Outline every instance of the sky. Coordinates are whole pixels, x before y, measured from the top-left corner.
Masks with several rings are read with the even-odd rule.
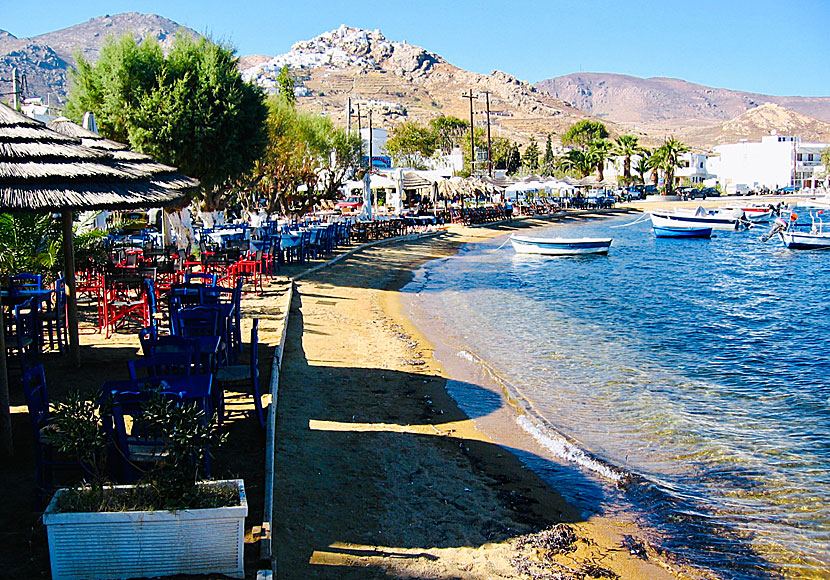
[[[0,0],[0,28],[22,39],[65,28],[101,15],[128,12],[155,13],[236,47],[239,55],[262,54],[273,56],[287,52],[292,44],[344,25],[381,31],[389,40],[406,41],[437,54],[460,68],[484,74],[499,70],[531,83],[572,73],[587,72],[619,73],[641,77],[672,77],[707,86],[782,96],[830,96],[830,33],[830,0],[630,0],[624,3],[607,0],[502,1],[428,0],[411,2],[345,1],[201,0],[42,0],[36,3]]]

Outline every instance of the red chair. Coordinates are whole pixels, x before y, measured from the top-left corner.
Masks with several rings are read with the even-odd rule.
[[[110,337],[117,329],[131,322],[137,323],[142,328],[150,325],[150,313],[144,289],[144,279],[140,276],[112,276],[106,279],[106,289],[104,309],[104,315],[107,332],[106,336]]]
[[[241,259],[234,265],[234,276],[241,276],[247,279],[252,278],[255,291],[259,294],[264,293],[263,280],[262,256],[259,250],[253,258]]]

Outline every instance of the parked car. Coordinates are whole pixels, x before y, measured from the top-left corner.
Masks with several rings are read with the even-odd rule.
[[[335,209],[339,209],[342,211],[355,211],[361,208],[363,204],[363,198],[359,197],[350,197],[335,203]]]
[[[704,197],[715,197],[720,196],[720,192],[717,188],[713,187],[708,187],[701,190],[700,190],[704,195]]]

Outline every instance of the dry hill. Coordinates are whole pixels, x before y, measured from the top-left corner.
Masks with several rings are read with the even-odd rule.
[[[192,30],[160,16],[132,12],[94,18],[86,22],[67,28],[29,38],[17,38],[8,32],[0,30],[0,65],[3,80],[11,80],[11,68],[17,68],[21,75],[25,74],[28,87],[27,96],[49,97],[53,103],[63,101],[68,91],[68,69],[75,64],[75,56],[79,53],[86,59],[94,62],[98,57],[100,49],[105,39],[110,36],[117,38],[129,33],[139,40],[149,37],[155,38],[164,46],[171,41],[177,33],[197,34]],[[10,85],[3,84],[3,93],[11,91]]]
[[[572,104],[584,112],[619,123],[642,126],[655,129],[673,129],[680,126],[699,126],[712,125],[729,120],[766,103],[775,103],[801,114],[830,123],[830,98],[783,97],[709,87],[671,78],[650,78],[646,79],[625,75],[602,73],[579,73],[545,80],[534,85],[540,90]]]

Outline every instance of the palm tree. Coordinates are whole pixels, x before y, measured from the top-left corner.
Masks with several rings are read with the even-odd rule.
[[[582,151],[574,148],[563,155],[558,157],[556,161],[556,169],[576,176],[580,178],[586,177],[593,170],[593,166],[587,154]]]
[[[680,157],[685,153],[690,151],[690,148],[672,136],[666,139],[664,143],[658,150],[660,160],[660,164],[665,176],[665,191],[666,195],[671,195],[674,187],[674,177],[675,169],[680,166]]]
[[[645,178],[646,174],[650,169],[649,164],[649,160],[651,156],[651,151],[643,147],[639,152],[634,165],[634,169],[639,177],[639,181],[643,184],[645,184]]]
[[[612,143],[605,139],[595,139],[589,143],[586,154],[589,160],[591,167],[596,169],[598,174],[598,181],[602,182],[604,178],[604,165],[606,160],[610,157],[612,149]]]
[[[638,142],[638,137],[631,135],[621,135],[616,138],[613,150],[613,154],[624,158],[623,165],[623,179],[625,185],[630,185],[632,181],[631,168],[631,160],[632,156],[639,154],[643,151]]]

